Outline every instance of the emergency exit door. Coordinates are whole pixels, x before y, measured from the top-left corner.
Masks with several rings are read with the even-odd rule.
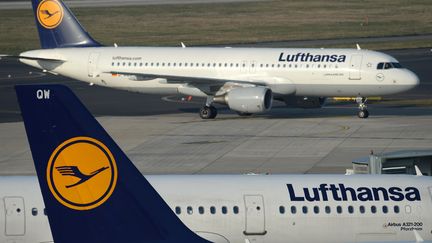
[[[97,71],[98,59],[100,54],[98,53],[90,53],[90,54],[88,62],[88,76],[91,77],[96,77],[97,75]]]
[[[19,236],[25,234],[25,214],[24,199],[20,197],[4,197],[5,215],[6,213],[5,222],[5,232],[6,236]]]
[[[245,195],[244,198],[245,204],[246,222],[244,234],[247,235],[262,235],[266,234],[265,223],[265,214],[263,197],[260,195]]]
[[[360,80],[361,78],[361,73],[362,55],[355,55],[351,56],[350,67],[349,79],[354,80]]]

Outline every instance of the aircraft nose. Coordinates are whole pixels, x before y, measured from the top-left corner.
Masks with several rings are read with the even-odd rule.
[[[420,83],[419,77],[413,72],[409,70],[405,70],[407,71],[407,78],[406,82],[408,86],[409,85],[412,89],[413,88],[419,85]]]

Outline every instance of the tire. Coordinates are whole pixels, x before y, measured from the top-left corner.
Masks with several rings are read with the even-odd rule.
[[[205,106],[201,108],[199,114],[202,119],[214,119],[216,117],[217,113],[217,112],[216,108],[212,107],[213,106],[207,107],[209,106]]]
[[[369,112],[366,110],[360,110],[358,113],[358,117],[364,119],[368,118],[369,116]]]
[[[210,119],[214,119],[217,115],[218,113],[217,109],[213,106],[210,106],[210,108],[211,114]]]

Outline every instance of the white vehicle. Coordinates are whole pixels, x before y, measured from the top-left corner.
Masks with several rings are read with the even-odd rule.
[[[4,227],[4,234],[0,233],[0,242],[36,242],[77,243],[104,242],[108,243],[133,242],[163,242],[167,243],[186,242],[248,243],[253,242],[283,243],[324,242],[432,242],[432,178],[425,176],[394,175],[177,175],[143,176],[71,91],[64,86],[54,85],[16,86],[18,97],[43,197],[43,204],[36,177],[0,177],[0,228]],[[46,217],[43,212],[47,212],[49,225]]]
[[[199,115],[204,119],[216,118],[217,112],[213,103],[224,104],[241,115],[265,112],[271,109],[273,99],[284,101],[288,104],[295,104],[302,107],[321,107],[326,97],[356,97],[359,105],[358,117],[367,118],[369,113],[365,104],[368,96],[390,95],[406,91],[418,85],[419,79],[414,73],[402,67],[396,59],[383,53],[359,49],[299,49],[235,48],[143,47],[106,47],[98,43],[85,31],[71,12],[60,0],[32,0],[39,32],[42,49],[21,53],[19,58],[24,63],[43,70],[75,79],[107,87],[144,93],[167,94],[181,94],[208,98]]]

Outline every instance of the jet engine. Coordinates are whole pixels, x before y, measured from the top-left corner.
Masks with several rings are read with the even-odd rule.
[[[224,104],[228,105],[229,108],[242,114],[248,114],[259,113],[267,111],[271,109],[273,101],[273,95],[272,91],[268,88],[264,87],[244,87],[232,89],[224,95],[215,97],[214,100],[215,103]]]

